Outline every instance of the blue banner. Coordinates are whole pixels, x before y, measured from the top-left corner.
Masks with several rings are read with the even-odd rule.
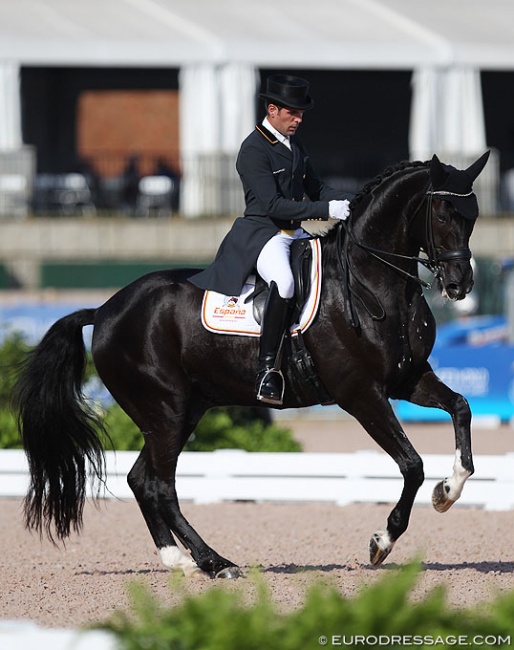
[[[514,346],[507,343],[507,325],[503,317],[483,317],[466,321],[453,323],[440,328],[433,352],[429,360],[437,376],[453,390],[465,396],[470,404],[473,416],[497,418],[502,421],[509,421],[514,418]],[[420,407],[403,401],[394,402],[395,410],[400,419],[415,421],[442,421],[451,419],[448,415],[438,409]]]

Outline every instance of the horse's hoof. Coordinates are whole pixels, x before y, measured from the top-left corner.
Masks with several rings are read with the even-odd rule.
[[[387,532],[376,532],[371,537],[369,545],[370,561],[373,566],[380,566],[390,553],[395,543],[391,541]]]
[[[445,481],[440,481],[435,487],[433,491],[432,498],[432,504],[434,508],[437,512],[443,513],[449,510],[449,508],[456,502],[453,500],[448,498],[448,497],[445,485]]]
[[[229,566],[222,569],[217,573],[215,574],[215,578],[230,579],[235,579],[240,578],[245,576],[238,566]]]

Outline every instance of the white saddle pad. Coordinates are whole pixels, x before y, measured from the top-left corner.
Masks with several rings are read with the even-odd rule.
[[[255,290],[255,276],[251,275],[243,287],[243,293],[239,296],[228,296],[212,291],[205,291],[202,306],[202,323],[205,328],[214,333],[245,336],[259,336],[261,328],[253,316],[253,306],[252,301],[245,303],[246,298]],[[321,246],[318,239],[311,239],[310,244],[312,251],[312,261],[310,274],[311,280],[311,286],[309,295],[299,319],[299,323],[293,325],[290,330],[293,334],[299,329],[303,332],[311,325],[318,310],[321,290]]]

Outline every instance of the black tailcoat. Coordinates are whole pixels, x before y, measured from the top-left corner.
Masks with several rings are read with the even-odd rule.
[[[290,138],[291,150],[281,142],[262,125],[257,125],[255,129],[242,143],[236,163],[236,167],[242,181],[246,205],[244,216],[236,219],[231,229],[222,242],[214,261],[208,268],[190,279],[198,288],[214,290],[225,295],[240,295],[245,279],[254,271],[257,259],[264,245],[281,229],[291,230],[300,227],[303,220],[327,220],[329,216],[329,200],[344,199],[347,195],[328,187],[317,175],[302,144],[294,136]]]

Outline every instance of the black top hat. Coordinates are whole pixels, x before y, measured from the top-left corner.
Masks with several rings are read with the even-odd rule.
[[[276,74],[268,77],[266,83],[266,91],[260,94],[261,98],[274,103],[282,107],[286,107],[301,110],[306,110],[311,109],[314,103],[312,99],[309,95],[309,82],[301,78],[289,75],[284,75]]]
[[[451,165],[441,163],[435,153],[431,161],[430,170],[432,189],[429,193],[436,198],[442,199],[450,202],[457,211],[465,218],[473,220],[478,217],[479,211],[477,199],[473,189],[473,183],[481,172],[489,157],[490,152],[488,151],[465,170],[457,169]]]

